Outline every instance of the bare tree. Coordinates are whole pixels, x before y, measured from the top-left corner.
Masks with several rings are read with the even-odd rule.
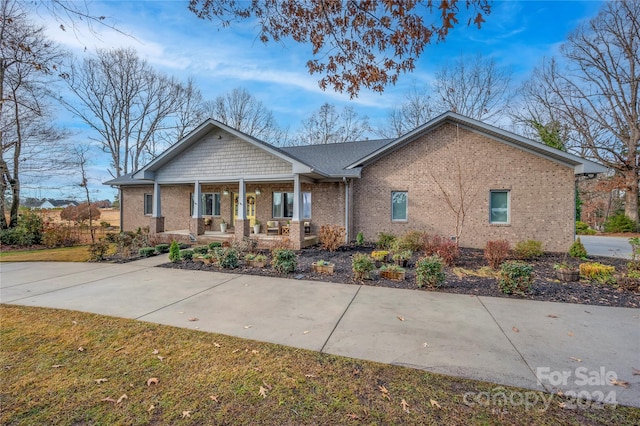
[[[87,58],[80,64],[73,64],[65,80],[72,93],[76,95],[74,100],[61,98],[63,105],[77,116],[99,135],[95,140],[101,145],[103,150],[111,155],[112,176],[117,177],[138,169],[143,162],[155,156],[157,151],[165,148],[151,143],[163,140],[159,133],[177,129],[174,119],[186,102],[185,87],[176,79],[156,72],[146,61],[140,59],[134,49],[98,50],[96,58]]]
[[[440,112],[449,110],[480,121],[496,122],[508,106],[510,98],[508,94],[511,78],[510,72],[500,68],[494,59],[480,56],[470,57],[462,55],[452,63],[447,63],[436,72],[435,79],[432,90],[434,98]]]
[[[432,101],[428,88],[419,88],[414,81],[409,91],[404,95],[405,101],[398,107],[392,109],[387,117],[386,124],[376,130],[376,133],[385,138],[396,138],[424,124],[434,116],[435,112],[439,110]]]
[[[640,2],[625,0],[605,3],[600,13],[589,22],[578,27],[561,49],[562,62],[553,59],[545,61],[534,73],[531,79],[524,87],[524,102],[534,104],[569,128],[570,147],[576,147],[589,157],[613,169],[624,180],[625,202],[625,214],[634,221],[638,221],[640,118],[640,7]]]
[[[56,170],[56,150],[65,134],[51,125],[50,106],[46,101],[46,89],[52,75],[57,71],[64,54],[60,49],[44,36],[44,28],[33,24],[18,2],[7,0],[1,0],[0,5],[3,18],[0,24],[0,167],[0,229],[17,225],[17,220],[22,181],[26,174]],[[5,206],[11,200],[9,223],[6,221]]]
[[[217,97],[213,102],[207,102],[205,105],[205,112],[211,117],[231,127],[256,138],[270,143],[276,145],[285,145],[287,138],[287,131],[282,129],[278,124],[272,112],[260,101],[243,88],[235,88],[230,91]]]
[[[367,116],[359,116],[350,106],[344,107],[342,112],[338,113],[334,105],[325,102],[317,112],[313,113],[310,117],[302,122],[302,128],[299,132],[298,137],[298,142],[303,145],[336,143],[360,140],[371,130]]]
[[[202,19],[218,19],[223,27],[229,27],[232,21],[257,20],[260,29],[259,38],[265,43],[271,40],[278,42],[290,38],[299,43],[311,43],[313,58],[306,63],[310,73],[324,75],[319,82],[321,88],[331,87],[338,92],[347,91],[352,97],[357,96],[362,86],[381,93],[387,85],[395,83],[401,73],[411,72],[426,46],[435,40],[443,42],[462,14],[468,16],[467,25],[474,24],[480,28],[491,8],[488,0],[469,0],[465,2],[467,11],[461,11],[458,0],[437,2],[396,0],[320,1],[305,2],[288,0],[273,0],[242,2],[235,0],[190,0],[189,9]]]

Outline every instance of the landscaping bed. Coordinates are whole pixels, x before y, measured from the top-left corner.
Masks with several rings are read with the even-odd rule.
[[[424,287],[420,288],[416,282],[415,263],[420,256],[415,253],[407,263],[405,280],[398,281],[381,278],[379,273],[374,272],[370,280],[356,281],[352,270],[352,256],[357,253],[370,254],[375,248],[370,245],[358,246],[352,245],[341,247],[333,253],[318,247],[305,248],[297,252],[297,266],[295,272],[282,275],[269,266],[270,254],[265,252],[268,258],[266,268],[256,268],[243,265],[234,269],[222,269],[215,265],[189,261],[162,264],[161,267],[291,278],[305,280],[385,287],[419,291],[428,291],[485,296],[605,306],[636,308],[640,307],[640,292],[623,289],[611,284],[603,284],[582,280],[578,282],[560,282],[557,278],[554,266],[567,260],[564,253],[546,253],[539,258],[526,261],[533,267],[534,277],[530,292],[525,295],[508,295],[501,292],[498,286],[497,272],[489,269],[482,250],[462,248],[453,266],[445,268],[445,283],[438,288]],[[588,261],[614,266],[618,272],[626,271],[628,259],[589,256]],[[313,272],[312,263],[323,260],[334,264],[334,274]],[[577,266],[580,261],[570,258],[570,262]]]

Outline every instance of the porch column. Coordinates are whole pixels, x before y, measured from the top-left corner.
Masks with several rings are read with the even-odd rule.
[[[235,237],[240,240],[250,235],[250,222],[247,218],[246,213],[246,185],[244,179],[239,179],[238,201],[237,205],[238,209],[238,215],[235,221],[234,225],[235,233]]]
[[[304,228],[302,220],[302,194],[300,176],[299,174],[294,174],[294,191],[293,210],[293,214],[289,229],[289,236],[294,249],[298,250],[298,249],[302,248],[304,240]]]
[[[152,196],[152,215],[150,221],[150,226],[149,233],[154,234],[164,232],[164,218],[161,211],[161,193],[160,186],[158,182],[154,182],[154,188]]]
[[[201,186],[199,181],[195,181],[193,196],[193,214],[190,221],[190,225],[189,230],[190,234],[197,235],[203,235],[205,227],[204,226],[204,218],[202,218],[200,204],[202,196],[201,195]]]

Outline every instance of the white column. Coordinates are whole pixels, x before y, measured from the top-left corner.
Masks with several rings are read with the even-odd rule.
[[[294,174],[294,195],[293,210],[293,214],[292,221],[300,221],[302,214],[302,195],[300,178],[299,174]]]
[[[239,183],[238,204],[238,220],[247,220],[246,211],[246,187],[244,179],[240,179]]]
[[[198,180],[197,182],[196,180],[195,184],[193,196],[194,201],[193,212],[193,218],[201,218],[201,210],[199,206],[202,197],[201,194],[201,186]]]
[[[161,206],[161,193],[160,186],[158,182],[154,182],[154,188],[152,200],[153,203],[152,208],[152,217],[162,217]],[[120,202],[122,203],[122,199]]]

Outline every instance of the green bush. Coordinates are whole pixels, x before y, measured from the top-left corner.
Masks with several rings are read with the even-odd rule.
[[[587,257],[587,253],[586,249],[581,241],[579,237],[578,237],[571,246],[569,250],[569,255],[574,258],[577,258],[584,259]]]
[[[40,244],[42,240],[43,228],[42,220],[39,215],[30,211],[19,215],[17,223],[15,227],[0,231],[0,243],[8,245],[27,246]]]
[[[106,239],[100,239],[100,240],[89,246],[89,256],[90,260],[95,261],[101,261],[105,259],[109,248],[109,244]]]
[[[230,247],[222,248],[224,247],[219,247],[214,249],[214,256],[218,265],[222,268],[229,269],[236,269],[239,265],[239,258],[238,251],[234,248]]]
[[[606,265],[596,262],[586,262],[579,265],[580,272],[580,276],[587,279],[596,281],[602,284],[615,284],[615,279],[614,275],[615,271],[615,266]]]
[[[376,243],[376,248],[381,249],[390,250],[397,238],[392,234],[381,232],[378,235],[378,240]]]
[[[284,274],[294,272],[297,266],[297,257],[294,251],[286,249],[275,249],[272,253],[272,265],[275,270],[280,273]]]
[[[139,255],[142,257],[150,257],[155,255],[156,254],[156,250],[155,247],[143,247],[138,250]]]
[[[193,248],[194,253],[197,254],[203,255],[208,253],[209,247],[207,246],[198,246]]]
[[[362,253],[355,253],[352,258],[352,270],[354,273],[354,278],[357,280],[361,280],[370,279],[370,273],[375,269],[375,265],[373,259],[369,255]]]
[[[160,254],[166,253],[169,251],[170,245],[165,243],[161,243],[163,244],[157,244],[155,247],[156,252]]]
[[[416,263],[416,282],[419,288],[425,285],[432,287],[439,287],[445,282],[445,275],[443,271],[443,259],[437,255],[433,255],[418,260]]]
[[[210,243],[209,244],[208,246],[210,250],[214,250],[215,248],[222,247],[222,243],[220,242],[215,241]]]
[[[611,216],[604,222],[604,231],[608,233],[618,233],[635,232],[637,228],[635,222],[629,218],[622,212],[621,212],[613,216]]]
[[[191,249],[184,249],[180,250],[180,259],[183,260],[188,261],[193,259],[194,251]]]
[[[358,232],[357,236],[356,237],[356,245],[360,246],[364,244],[364,236],[362,232]]]
[[[171,244],[170,246],[169,253],[169,260],[172,262],[178,262],[181,260],[180,253],[180,246],[178,242],[174,240]]]
[[[533,281],[533,267],[524,262],[518,261],[507,261],[502,264],[498,284],[501,291],[506,294],[515,294],[524,295],[529,292]]]
[[[409,231],[403,235],[403,236],[396,240],[392,247],[393,251],[399,251],[410,250],[413,252],[421,251],[423,248],[423,233],[418,231]]]
[[[517,258],[524,260],[528,260],[535,259],[541,257],[544,253],[542,246],[542,242],[535,240],[525,240],[517,243],[514,249],[514,253]]]
[[[575,227],[576,229],[576,233],[579,235],[592,235],[596,234],[596,232],[593,228],[592,230],[587,223],[580,221],[576,221]]]

